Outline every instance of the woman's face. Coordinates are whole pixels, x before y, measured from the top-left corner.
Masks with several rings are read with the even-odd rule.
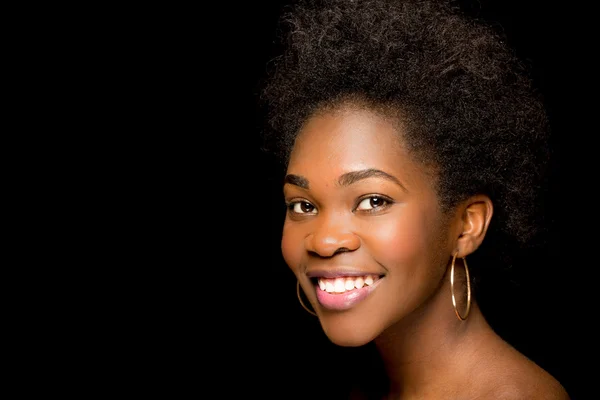
[[[282,251],[285,261],[297,277],[330,340],[339,345],[358,346],[369,342],[391,326],[398,323],[419,309],[418,313],[427,312],[428,300],[435,296],[443,278],[452,248],[447,220],[440,211],[434,187],[434,176],[407,153],[393,125],[373,112],[347,107],[337,111],[318,114],[310,119],[299,134],[292,152],[284,185],[285,200],[288,206],[282,237]]]

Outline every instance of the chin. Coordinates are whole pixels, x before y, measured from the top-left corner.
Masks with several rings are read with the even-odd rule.
[[[367,344],[373,340],[377,335],[371,332],[367,332],[362,329],[355,327],[350,327],[339,324],[322,324],[322,327],[326,335],[331,342],[339,346],[346,347],[359,347]]]
[[[360,347],[365,345],[369,343],[371,341],[369,340],[366,341],[362,340],[358,340],[354,338],[341,338],[328,336],[331,342],[335,344],[336,345],[343,347]]]

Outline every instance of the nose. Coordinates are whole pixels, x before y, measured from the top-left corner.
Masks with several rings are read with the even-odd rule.
[[[331,257],[339,253],[354,251],[360,247],[361,242],[359,236],[353,232],[351,224],[342,217],[335,218],[334,216],[329,217],[321,216],[314,226],[314,230],[305,238],[305,247],[308,252],[315,254],[321,257]]]

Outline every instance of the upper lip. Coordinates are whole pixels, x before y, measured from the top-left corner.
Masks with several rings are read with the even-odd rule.
[[[361,276],[374,275],[379,276],[384,274],[379,272],[367,271],[358,269],[354,267],[346,266],[339,266],[341,267],[317,268],[307,270],[306,275],[310,278],[332,278],[354,276]]]

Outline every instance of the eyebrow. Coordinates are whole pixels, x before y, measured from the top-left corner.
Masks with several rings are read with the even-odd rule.
[[[297,175],[291,174],[287,174],[284,179],[284,185],[289,184],[297,186],[304,189],[309,189],[309,184],[308,180],[304,177]]]
[[[361,180],[374,177],[383,178],[393,182],[400,186],[406,192],[408,191],[398,178],[378,169],[370,168],[362,170],[348,172],[341,175],[338,179],[338,184],[345,187],[353,184]],[[309,189],[309,180],[302,176],[293,174],[287,174],[284,179],[284,184],[291,184],[304,189]]]

